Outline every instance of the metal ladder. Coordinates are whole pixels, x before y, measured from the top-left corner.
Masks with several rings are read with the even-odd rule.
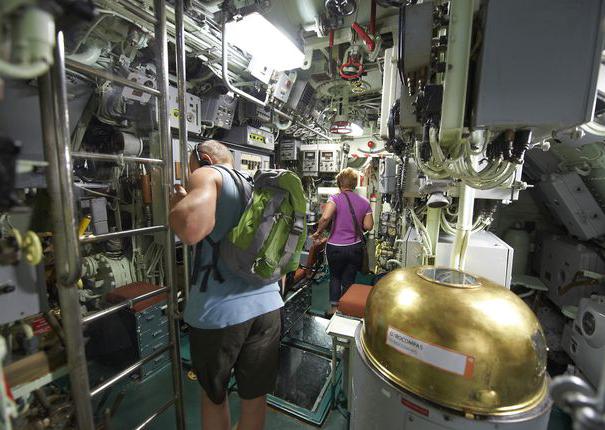
[[[136,428],[143,429],[162,413],[174,405],[176,416],[176,429],[185,429],[179,332],[178,327],[178,289],[176,280],[174,235],[167,226],[169,207],[169,198],[173,184],[173,153],[168,111],[168,57],[165,0],[154,0],[155,23],[156,61],[158,89],[151,88],[99,69],[65,59],[63,34],[59,31],[54,52],[54,63],[50,71],[38,80],[45,155],[48,162],[47,174],[48,190],[51,199],[57,285],[67,352],[71,391],[76,413],[77,429],[90,430],[95,428],[91,400],[126,378],[146,363],[170,350],[173,387],[173,397],[150,415]],[[160,159],[80,152],[71,154],[70,132],[66,88],[66,67],[75,72],[114,82],[156,97],[159,128]],[[81,239],[78,237],[73,187],[73,170],[72,161],[75,157],[120,163],[129,162],[155,166],[162,169],[162,186],[164,221],[167,224],[109,233]],[[82,317],[76,283],[80,277],[81,264],[80,255],[80,244],[105,241],[116,238],[159,233],[163,234],[165,277],[166,285],[159,289],[89,315]],[[85,324],[114,313],[135,303],[164,292],[168,293],[169,344],[136,362],[96,387],[90,389],[82,328]],[[184,83],[184,43],[182,22],[183,18],[183,0],[176,0],[180,8],[177,14],[177,26],[181,36],[177,41],[177,52],[179,69],[179,94]],[[186,154],[187,131],[184,125],[181,131],[181,154]],[[179,98],[179,105],[184,113],[184,88]]]

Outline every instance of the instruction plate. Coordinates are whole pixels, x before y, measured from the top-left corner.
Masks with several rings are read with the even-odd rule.
[[[467,378],[471,378],[473,374],[474,364],[474,358],[447,348],[422,341],[406,334],[392,327],[388,328],[386,343],[401,353],[415,358],[425,363],[438,368]]]

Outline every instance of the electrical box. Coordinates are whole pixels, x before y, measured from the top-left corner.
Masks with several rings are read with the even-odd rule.
[[[582,240],[589,240],[605,234],[605,214],[578,174],[573,172],[564,174],[553,174],[545,177],[537,186],[544,202],[551,212],[568,230],[570,234]]]
[[[289,98],[287,104],[290,108],[300,115],[304,115],[308,113],[312,110],[315,100],[315,90],[308,81],[299,80],[295,82]]]
[[[137,71],[130,72],[127,77],[128,80],[150,88],[156,88],[155,71],[147,70],[142,68]],[[122,96],[127,100],[135,101],[144,104],[148,103],[152,98],[151,94],[145,93],[137,89],[124,86],[122,90]]]
[[[319,155],[319,173],[338,173],[340,170],[340,157],[341,151],[339,146],[332,144],[325,145],[322,144],[318,145]]]
[[[572,359],[577,367],[593,386],[597,387],[601,380],[605,358],[605,296],[601,295],[588,298],[583,298],[580,302],[575,320],[570,324],[565,327],[562,339],[562,343],[565,350]]]
[[[288,101],[297,76],[296,72],[290,71],[292,72],[284,72],[280,73],[279,77],[275,85],[274,94],[274,98],[284,103]]]
[[[193,133],[198,134],[202,132],[201,121],[201,99],[198,97],[189,93],[186,93],[187,115],[186,119],[187,121],[187,131]],[[170,126],[175,129],[179,129],[179,118],[178,95],[178,91],[176,87],[170,86],[169,88],[168,101],[168,106]]]
[[[255,125],[251,121],[259,123],[267,123],[271,122],[271,106],[260,106],[256,104],[246,100],[242,100],[239,105],[238,116],[240,123],[248,122],[250,124]]]
[[[397,180],[397,161],[393,158],[381,158],[379,164],[379,177],[378,184],[379,192],[383,194],[388,194],[396,192]]]
[[[466,265],[464,270],[468,273],[484,277],[500,285],[510,288],[512,273],[512,266],[514,249],[491,232],[482,231],[471,234],[466,255]],[[404,258],[403,265],[407,267],[421,264],[422,245],[415,229],[410,227],[404,238]],[[441,234],[437,246],[437,260],[434,264],[439,267],[448,267],[451,253],[453,249],[454,236]]]
[[[539,276],[543,283],[547,286],[549,299],[559,307],[568,306],[577,306],[582,298],[602,292],[602,284],[588,281],[582,276],[577,276],[584,271],[599,273],[605,273],[605,263],[595,249],[581,242],[565,237],[554,235],[550,235],[542,238],[538,241],[536,253],[539,257]],[[570,284],[573,288],[567,288]]]
[[[232,128],[235,111],[237,104],[237,100],[231,92],[227,94],[220,94],[205,96],[201,98],[201,121],[214,124],[214,126],[226,129]]]
[[[263,129],[250,126],[239,126],[233,128],[227,132],[223,138],[225,142],[243,146],[251,146],[273,152],[275,146],[274,137],[272,133]]]
[[[318,145],[302,145],[301,148],[302,168],[302,172],[303,176],[317,176],[319,172],[319,156]]]
[[[0,324],[6,324],[47,310],[44,276],[44,265],[32,266],[23,261],[21,261],[14,265],[0,265],[0,286],[3,291],[0,295]]]
[[[279,143],[280,155],[280,161],[297,161],[299,158],[299,152],[303,141],[291,138],[282,138]]]
[[[247,173],[253,177],[257,170],[266,170],[271,168],[271,160],[269,156],[265,155],[250,153],[234,149],[230,149],[233,156],[235,169]]]
[[[592,119],[596,94],[596,88],[602,48],[602,25],[605,9],[602,0],[483,0],[481,49],[474,81],[476,85],[472,110],[472,125],[480,127],[513,127],[543,126],[551,129],[565,128],[587,122]]]

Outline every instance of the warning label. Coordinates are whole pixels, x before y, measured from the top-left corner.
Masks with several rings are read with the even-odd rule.
[[[431,344],[420,340],[406,334],[390,326],[387,333],[386,344],[404,354],[415,358],[423,362],[446,371],[468,378],[472,378],[474,366],[474,358],[441,346]]]

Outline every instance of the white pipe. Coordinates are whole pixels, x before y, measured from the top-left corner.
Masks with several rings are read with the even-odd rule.
[[[464,270],[464,256],[469,239],[473,226],[473,217],[475,194],[475,189],[465,185],[460,185],[458,208],[458,218],[456,226],[456,233],[450,261],[451,267],[458,270]]]
[[[18,65],[10,63],[0,59],[0,76],[11,79],[33,79],[38,77],[47,72],[50,65],[43,61],[38,61],[33,63]]]
[[[450,2],[451,11],[448,32],[448,47],[446,55],[447,68],[445,74],[443,98],[442,104],[439,142],[447,146],[459,143],[461,136],[464,120],[471,40],[474,6],[474,0],[463,0]]]

